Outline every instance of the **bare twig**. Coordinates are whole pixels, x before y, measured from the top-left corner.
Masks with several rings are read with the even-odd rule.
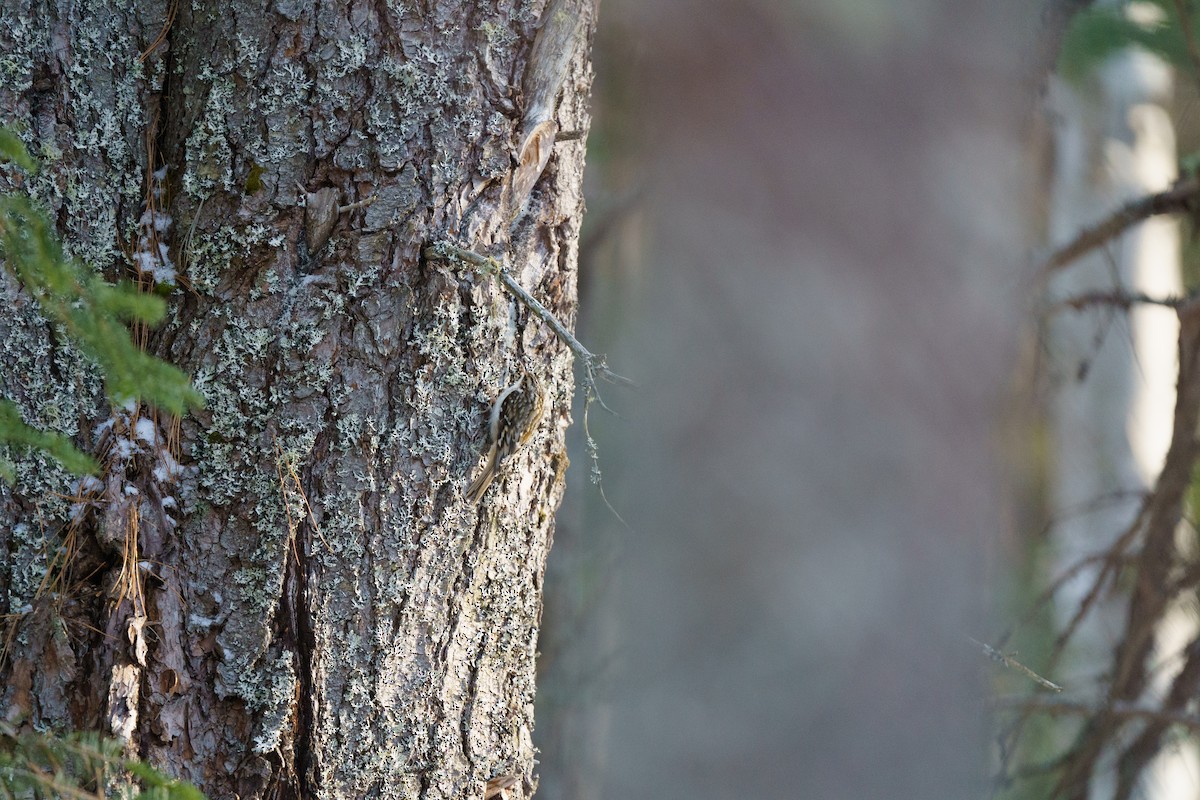
[[[632,529],[624,519],[616,510],[608,499],[604,488],[602,471],[599,462],[599,449],[590,432],[589,417],[590,406],[593,400],[600,402],[601,406],[608,410],[598,393],[589,392],[584,400],[583,425],[587,451],[591,462],[590,479],[597,486],[601,499],[608,509],[627,531],[632,533]]]
[[[620,385],[637,387],[633,381],[613,372],[607,367],[604,357],[588,351],[555,316],[522,287],[499,260],[474,252],[445,240],[423,249],[424,258],[456,261],[498,279],[505,288],[534,314],[547,324],[572,351],[584,367],[583,383],[585,391],[585,401],[583,417],[585,437],[589,456],[592,463],[591,480],[597,487],[605,505],[628,531],[629,526],[608,500],[603,487],[597,447],[590,433],[588,413],[593,400],[610,413],[615,414],[604,402],[597,384],[597,378]]]
[[[339,215],[354,210],[367,207],[376,201],[377,194],[373,194],[361,200],[344,205],[340,205],[337,210]]]
[[[1114,795],[1115,800],[1123,800],[1133,796],[1138,776],[1142,775],[1151,762],[1160,754],[1164,739],[1173,725],[1186,724],[1178,722],[1177,715],[1186,714],[1185,710],[1195,696],[1200,676],[1200,641],[1194,639],[1185,649],[1186,657],[1183,665],[1175,677],[1166,696],[1162,701],[1160,716],[1149,721],[1128,745],[1118,762],[1118,788]],[[1194,714],[1187,715],[1200,722]]]
[[[1126,558],[1125,550],[1140,529],[1137,524],[1126,530],[1118,540],[1102,551],[1080,559],[1065,570],[1046,587],[1030,605],[1029,611],[1018,622],[1003,633],[997,641],[1000,647],[1004,647],[1019,627],[1027,623],[1046,606],[1059,590],[1069,582],[1077,577],[1087,568],[1097,564],[1101,565],[1100,570],[1093,579],[1093,583],[1088,593],[1089,602],[1081,603],[1081,607],[1085,614],[1090,608],[1092,597],[1102,589],[1111,572],[1115,572]],[[1078,624],[1074,618],[1064,633],[1065,639],[1061,638],[1050,663],[1056,664],[1060,647],[1065,645]]]
[[[1054,796],[1073,797],[1092,780],[1106,751],[1122,732],[1121,705],[1133,703],[1143,696],[1153,674],[1148,663],[1157,645],[1156,631],[1177,598],[1170,576],[1179,568],[1175,537],[1200,449],[1195,433],[1200,415],[1200,311],[1190,304],[1179,307],[1179,373],[1172,438],[1163,467],[1148,500],[1139,515],[1143,544],[1136,556],[1124,630],[1119,639],[1108,674],[1107,700],[1081,730],[1068,755]],[[1117,798],[1130,797],[1133,785],[1123,776],[1140,772],[1147,762],[1145,753],[1159,745],[1164,728],[1150,723],[1145,729],[1149,735],[1134,742],[1121,758]],[[1200,679],[1200,659],[1189,655],[1190,672],[1185,665],[1161,710],[1170,714],[1191,698]]]
[[[594,399],[606,410],[613,413],[603,401],[597,383],[598,378],[620,385],[637,387],[633,381],[613,372],[608,368],[602,355],[594,354],[582,345],[557,317],[525,290],[498,259],[482,255],[448,241],[442,241],[423,249],[424,258],[456,261],[497,279],[516,298],[549,327],[572,351],[584,367],[583,383],[585,390],[584,424],[589,456],[592,462],[592,482],[597,485],[604,503],[627,530],[629,526],[611,505],[604,491],[596,446],[588,427],[588,412]]]
[[[1107,306],[1123,310],[1129,310],[1135,305],[1151,305],[1177,309],[1189,302],[1193,297],[1156,297],[1139,292],[1130,292],[1118,289],[1110,291],[1094,291],[1071,296],[1057,300],[1048,309],[1049,314],[1061,309],[1069,309],[1078,311],[1095,306]]]
[[[553,330],[558,337],[572,350],[584,366],[587,390],[598,397],[595,384],[597,378],[620,385],[636,387],[636,383],[612,371],[607,367],[604,356],[590,353],[554,315],[522,287],[499,260],[474,252],[445,240],[424,248],[424,258],[456,261],[496,278],[515,297]]]
[[[967,637],[970,642],[978,647],[991,659],[1003,665],[1024,675],[1044,688],[1057,692],[1063,691],[1063,687],[1048,680],[1040,675],[1011,656],[971,637]]]
[[[1078,699],[1045,695],[1005,697],[993,701],[997,707],[1057,715],[1065,714],[1092,717],[1103,713],[1118,719],[1139,719],[1179,725],[1192,729],[1200,729],[1200,715],[1176,711],[1165,710],[1157,706],[1148,706],[1125,702],[1118,702],[1108,705],[1101,705]]]
[[[1126,204],[1098,223],[1080,232],[1073,240],[1053,253],[1042,266],[1044,272],[1052,272],[1062,268],[1094,249],[1103,245],[1120,235],[1133,226],[1152,216],[1195,210],[1200,192],[1200,179],[1194,176],[1179,179],[1170,189],[1143,197]]]
[[[1124,553],[1137,536],[1143,532],[1143,525],[1152,499],[1148,496],[1141,506],[1135,519],[1117,539],[1104,552],[1100,570],[1095,576],[1087,593],[1079,603],[1072,617],[1055,641],[1050,660],[1052,668],[1057,666],[1059,661],[1065,653],[1067,645],[1082,623],[1084,619],[1097,604],[1105,587],[1110,580],[1115,581],[1124,562]]]

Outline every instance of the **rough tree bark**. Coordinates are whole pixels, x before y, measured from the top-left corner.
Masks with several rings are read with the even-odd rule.
[[[488,779],[512,773],[519,797],[532,793],[534,663],[543,571],[561,491],[572,380],[570,352],[493,281],[421,257],[422,247],[444,237],[508,259],[518,280],[565,322],[573,321],[592,13],[588,2],[489,0],[402,3],[131,0],[74,3],[18,0],[0,6],[0,122],[15,127],[46,166],[26,188],[53,214],[73,254],[113,276],[130,275],[147,239],[161,238],[180,276],[167,324],[149,334],[147,348],[187,370],[205,398],[205,409],[176,423],[144,407],[109,412],[99,377],[8,277],[1,279],[0,393],[18,403],[26,422],[67,432],[105,460],[105,476],[73,493],[70,477],[42,456],[18,453],[18,481],[0,489],[0,610],[4,615],[0,716],[30,728],[101,729],[126,740],[130,751],[196,783],[212,797],[481,797]],[[534,443],[511,461],[477,511],[460,497],[482,448],[485,413],[520,358],[544,377],[550,401]],[[0,188],[13,189],[20,179],[4,171]]]

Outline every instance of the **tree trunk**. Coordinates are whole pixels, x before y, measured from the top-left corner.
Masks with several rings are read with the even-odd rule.
[[[131,274],[162,292],[177,269],[168,322],[147,337],[147,348],[189,372],[205,399],[205,409],[180,421],[132,404],[109,413],[99,376],[39,314],[12,279],[4,277],[0,389],[33,425],[66,431],[104,460],[104,476],[73,491],[70,476],[37,454],[17,454],[18,481],[0,489],[0,611],[6,614],[0,716],[35,728],[99,728],[126,741],[129,750],[217,797],[481,797],[488,779],[515,774],[518,797],[532,793],[534,664],[543,571],[561,491],[572,381],[570,351],[493,280],[421,256],[423,247],[444,237],[506,259],[520,283],[569,325],[574,317],[592,9],[585,3],[426,2],[403,4],[127,0],[78,4],[17,0],[0,9],[0,123],[16,127],[45,165],[29,185],[4,172],[4,188],[27,189],[54,215],[72,253],[112,277]],[[549,402],[532,444],[509,460],[477,509],[461,497],[483,449],[487,412],[522,360],[543,379]]]
[[[1176,312],[1159,308],[1132,309],[1126,318],[1104,307],[1054,315],[1049,320],[1049,379],[1053,388],[1054,480],[1052,506],[1054,557],[1050,575],[1074,575],[1056,593],[1057,626],[1065,631],[1084,604],[1091,606],[1071,641],[1070,654],[1055,679],[1086,693],[1099,665],[1109,660],[1129,613],[1127,596],[1118,592],[1088,599],[1091,588],[1103,575],[1095,556],[1115,546],[1137,518],[1161,468],[1170,442],[1179,365],[1173,343],[1180,336]],[[1163,106],[1173,92],[1171,71],[1160,59],[1134,49],[1110,59],[1086,87],[1074,87],[1056,76],[1050,83],[1050,116],[1055,122],[1054,184],[1048,218],[1051,243],[1059,246],[1130,200],[1167,189],[1176,177],[1176,151],[1173,125]],[[1180,295],[1180,228],[1174,219],[1158,216],[1055,274],[1047,295],[1052,302],[1120,288],[1153,296]],[[1186,740],[1162,752],[1150,773],[1121,776],[1120,736],[1107,743],[1076,748],[1062,790],[1108,798],[1122,778],[1142,783],[1139,795],[1149,799],[1180,796],[1194,781],[1196,755]],[[1166,652],[1182,651],[1194,628],[1184,611],[1159,628],[1159,645]],[[1159,666],[1147,699],[1165,695],[1184,662]],[[1065,741],[1080,735],[1077,720],[1064,720],[1055,730]],[[1103,685],[1091,690],[1101,697],[1110,690]]]

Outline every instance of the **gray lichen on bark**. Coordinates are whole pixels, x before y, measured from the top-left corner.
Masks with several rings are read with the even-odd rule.
[[[150,339],[151,349],[187,370],[206,399],[205,409],[181,423],[181,461],[189,468],[177,492],[184,512],[177,529],[146,532],[162,544],[146,596],[156,633],[141,673],[140,720],[129,747],[217,795],[252,797],[283,790],[325,797],[459,797],[501,772],[521,773],[532,789],[534,666],[542,574],[561,486],[571,386],[570,352],[496,286],[419,258],[424,243],[451,230],[487,232],[486,246],[506,250],[523,284],[565,321],[573,320],[583,143],[559,143],[515,228],[503,211],[505,182],[513,168],[523,100],[519,86],[543,4],[440,2],[423,11],[402,5],[340,3],[256,5],[248,2],[179,4],[164,43],[149,47],[169,20],[166,3],[109,3],[90,16],[30,1],[0,11],[5,119],[41,148],[60,151],[40,192],[78,256],[115,275],[142,201],[147,171],[167,164],[173,249],[191,287],[171,297],[171,321]],[[520,357],[544,374],[553,404],[532,446],[511,461],[479,513],[460,498],[482,444],[483,414]],[[100,411],[97,379],[84,364],[47,376],[46,384],[67,399],[65,429],[86,441]],[[307,242],[302,197],[325,189],[349,204],[374,196],[374,203],[340,214],[316,253]],[[558,114],[563,129],[586,130],[587,47],[573,53]],[[13,531],[29,530],[29,484],[3,494],[4,543],[15,564],[30,546]],[[43,362],[67,351],[44,325],[7,326],[4,346]],[[77,648],[101,686],[109,664],[129,659],[120,647],[83,636]],[[74,728],[98,722],[104,705],[81,685],[69,719],[34,720]],[[17,385],[14,370],[1,367],[0,387],[29,413],[47,415],[46,400]],[[97,616],[102,602],[59,611],[72,625]],[[34,650],[19,650],[0,670],[15,670]],[[63,492],[67,478],[56,474],[37,485]],[[52,90],[71,86],[65,110]],[[4,587],[29,586],[9,570]],[[11,691],[2,701],[13,708],[24,698]],[[146,164],[148,135],[159,160]],[[51,522],[66,519],[62,500]]]
[[[23,190],[61,223],[67,252],[93,265],[110,265],[117,256],[117,240],[128,231],[119,229],[118,218],[131,214],[141,198],[140,182],[144,174],[144,153],[136,144],[148,86],[139,66],[109,63],[109,51],[136,48],[129,24],[133,11],[86,3],[76,11],[84,23],[71,27],[49,24],[47,14],[64,18],[67,11],[56,4],[18,1],[0,6],[0,123],[15,127],[45,167],[33,181],[9,172],[0,172],[0,191]],[[96,370],[48,323],[6,270],[0,270],[0,302],[7,312],[0,316],[0,395],[16,403],[26,423],[76,436],[87,432],[101,411],[102,390]],[[66,498],[72,478],[42,453],[12,453],[18,471],[15,486],[0,486],[0,543],[14,567],[36,561],[43,573],[48,568],[71,502]],[[10,610],[29,607],[44,574],[33,584],[15,568],[5,580]]]

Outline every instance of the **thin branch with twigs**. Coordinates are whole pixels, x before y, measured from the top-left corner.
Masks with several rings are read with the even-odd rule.
[[[1087,785],[1100,765],[1103,755],[1128,729],[1129,720],[1136,718],[1144,723],[1121,755],[1121,775],[1141,775],[1171,726],[1179,723],[1195,729],[1200,718],[1183,712],[1200,684],[1200,643],[1192,642],[1185,651],[1187,658],[1166,695],[1153,706],[1138,705],[1155,673],[1150,661],[1157,645],[1155,631],[1180,597],[1194,590],[1200,578],[1200,566],[1185,564],[1175,543],[1176,528],[1181,518],[1195,466],[1200,462],[1200,444],[1194,436],[1200,411],[1200,296],[1193,294],[1178,298],[1155,298],[1118,289],[1076,296],[1059,302],[1057,306],[1081,309],[1098,304],[1127,309],[1136,304],[1150,303],[1171,308],[1180,320],[1178,344],[1179,374],[1171,442],[1161,473],[1125,531],[1104,551],[1073,566],[1039,597],[1034,606],[1042,605],[1066,580],[1081,573],[1085,564],[1098,566],[1084,597],[1079,601],[1069,622],[1056,639],[1047,667],[1053,671],[1085,615],[1094,609],[1106,587],[1116,584],[1124,572],[1137,588],[1130,593],[1123,632],[1114,653],[1103,699],[1067,709],[1090,718],[1058,762],[1059,775],[1054,797],[1074,797],[1076,788]],[[1062,713],[1064,707],[1039,701],[1014,704],[1015,718],[1003,736],[1002,775],[1008,775],[1010,758],[1028,720],[1036,713]],[[1123,778],[1114,797],[1129,798],[1134,782]]]
[[[584,371],[583,381],[585,392],[585,401],[583,418],[588,454],[592,464],[592,482],[598,486],[603,502],[625,528],[629,529],[628,524],[612,506],[604,492],[599,465],[598,449],[590,433],[588,422],[588,412],[593,400],[610,413],[616,414],[604,402],[597,384],[597,378],[619,385],[637,387],[635,382],[614,372],[607,367],[604,356],[592,353],[542,304],[521,286],[500,260],[476,252],[444,240],[423,248],[424,258],[457,262],[499,280],[502,286],[548,326],[572,351],[583,365]]]
[[[1079,715],[1091,717],[1104,713],[1120,719],[1136,719],[1166,722],[1200,731],[1200,715],[1178,711],[1169,711],[1157,706],[1149,706],[1126,702],[1119,702],[1103,705],[1072,698],[1047,695],[1021,696],[999,698],[992,703],[997,707],[1025,711],[1032,711],[1054,715]]]
[[[587,350],[555,316],[521,286],[502,263],[497,259],[477,253],[448,241],[442,241],[424,248],[424,258],[455,261],[492,276],[499,280],[504,287],[533,313],[549,326],[555,333],[575,354],[584,366],[588,391],[600,398],[595,388],[597,378],[620,385],[636,387],[635,382],[616,373],[608,368],[603,355],[594,354]]]
[[[1106,306],[1128,311],[1135,305],[1150,305],[1176,309],[1194,300],[1193,296],[1175,297],[1157,297],[1138,292],[1132,292],[1119,290],[1086,292],[1058,300],[1051,305],[1046,313],[1053,313],[1061,308],[1079,311],[1096,306]]]
[[[1061,269],[1091,251],[1119,236],[1135,225],[1153,216],[1193,211],[1200,205],[1200,178],[1191,176],[1177,180],[1172,187],[1164,191],[1143,197],[1126,204],[1098,223],[1083,230],[1068,243],[1054,252],[1043,264],[1042,270],[1047,273]]]

